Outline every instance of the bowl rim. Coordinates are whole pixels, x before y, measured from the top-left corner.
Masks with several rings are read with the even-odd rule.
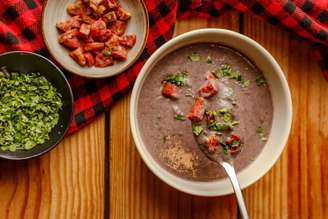
[[[2,159],[18,161],[19,160],[25,160],[34,158],[42,155],[50,151],[56,147],[62,140],[66,135],[69,129],[73,119],[74,106],[74,102],[73,93],[70,85],[66,77],[59,67],[49,59],[39,54],[33,52],[17,50],[18,51],[11,51],[0,54],[0,57],[12,54],[25,54],[35,56],[39,58],[44,60],[54,67],[60,75],[63,78],[70,95],[70,102],[72,106],[70,110],[71,110],[70,116],[69,119],[68,124],[64,131],[58,140],[51,146],[44,150],[42,150],[38,153],[33,154],[28,156],[19,158],[17,157],[11,157],[5,156],[0,153],[0,158]]]
[[[155,175],[167,184],[176,189],[183,192],[194,195],[211,197],[232,194],[234,190],[226,191],[212,191],[196,190],[192,188],[185,187],[181,185],[181,181],[188,181],[191,183],[204,184],[208,183],[186,180],[185,180],[169,172],[158,164],[149,153],[142,141],[138,128],[137,115],[137,109],[138,97],[142,82],[151,71],[152,65],[157,59],[162,58],[161,54],[171,49],[173,51],[184,46],[192,44],[193,43],[188,43],[182,46],[177,46],[177,43],[185,40],[183,39],[195,38],[199,35],[206,34],[216,34],[220,35],[225,34],[235,38],[239,38],[254,47],[270,62],[271,62],[275,72],[279,79],[286,99],[286,113],[287,120],[285,121],[284,134],[281,139],[281,143],[273,156],[274,156],[259,173],[255,174],[248,181],[241,185],[242,189],[247,187],[254,183],[266,174],[273,166],[277,162],[287,143],[292,123],[292,101],[289,87],[283,71],[277,62],[267,50],[254,40],[244,35],[237,32],[225,29],[215,28],[205,28],[191,31],[182,34],[170,40],[160,47],[147,61],[141,70],[134,85],[130,102],[130,127],[135,144],[136,147],[141,157],[151,171]],[[238,45],[234,48],[238,51]],[[242,173],[246,168],[238,173]],[[210,181],[214,183],[219,181]],[[180,180],[180,184],[176,182]]]
[[[145,4],[144,0],[137,0],[141,5],[142,6],[145,17],[144,22],[145,20],[145,26],[146,32],[144,36],[144,40],[136,56],[132,59],[131,59],[130,63],[120,70],[115,72],[111,74],[107,73],[99,74],[93,75],[95,74],[84,74],[77,71],[74,71],[65,64],[59,62],[55,55],[54,55],[52,50],[50,48],[49,43],[45,34],[44,27],[45,13],[48,3],[49,0],[44,0],[43,5],[41,16],[41,31],[44,43],[51,57],[55,60],[58,65],[71,73],[82,77],[98,79],[96,78],[105,78],[114,76],[119,74],[125,71],[131,67],[140,57],[145,49],[147,42],[149,34],[149,16],[147,8]],[[108,68],[109,67],[105,67],[104,69]]]

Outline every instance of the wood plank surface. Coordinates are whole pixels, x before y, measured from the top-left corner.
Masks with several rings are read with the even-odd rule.
[[[291,89],[293,104],[293,124],[290,138],[287,146],[279,160],[274,166],[264,177],[244,191],[246,201],[251,218],[272,218],[276,219],[291,218],[328,218],[328,198],[325,194],[328,190],[328,160],[324,159],[327,153],[328,127],[328,83],[324,80],[317,63],[311,54],[311,48],[309,44],[288,31],[271,26],[248,15],[244,15],[241,29],[244,34],[256,40],[268,50],[276,59],[284,71]],[[177,191],[164,184],[148,170],[137,153],[129,129],[128,113],[129,97],[125,97],[111,110],[110,133],[111,137],[110,154],[111,158],[110,169],[110,218],[241,218],[238,213],[234,197],[230,196],[215,198],[203,198],[187,195]],[[176,34],[203,27],[224,27],[239,31],[239,20],[237,15],[230,14],[221,19],[208,22],[200,20],[185,21],[179,22],[176,28]]]
[[[237,218],[237,211],[236,202],[234,196],[228,196],[213,198],[205,198],[188,195],[178,191],[170,187],[161,181],[154,175],[150,171],[145,165],[137,152],[130,132],[129,119],[129,105],[130,97],[127,96],[121,100],[112,108],[110,116],[110,193],[110,218],[115,219],[123,218],[126,219],[146,219],[150,218],[155,219],[198,219]],[[218,27],[239,30],[239,14],[236,12],[230,12],[225,14],[218,19],[209,21],[202,20],[182,21],[178,22],[175,31],[175,35],[194,29],[209,27]]]
[[[51,152],[38,158],[27,161],[21,161],[17,162],[0,160],[0,219],[8,218],[13,219],[29,218],[33,219],[38,218],[42,219],[51,218],[103,218],[104,206],[104,168],[105,138],[104,134],[105,116],[101,116],[95,121],[75,134],[68,137]]]
[[[328,218],[328,198],[324,193],[328,191],[328,177],[327,173],[328,163],[325,157],[328,151],[327,146],[327,140],[328,134],[327,130],[328,102],[328,84],[324,79],[317,63],[311,53],[311,47],[306,41],[299,38],[293,34],[281,29],[272,26],[264,22],[247,15],[245,15],[243,23],[244,30],[244,34],[249,36],[264,46],[278,61],[285,73],[292,93],[293,109],[293,124],[288,145],[280,159],[268,174],[252,186],[246,190],[246,198],[252,219],[253,218]]]

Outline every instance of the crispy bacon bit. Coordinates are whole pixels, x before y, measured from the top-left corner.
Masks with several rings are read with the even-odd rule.
[[[128,55],[127,50],[125,47],[121,46],[117,46],[115,47],[114,47],[112,51],[112,55],[114,59],[122,61],[126,60]]]
[[[127,35],[120,37],[119,41],[121,45],[125,46],[129,48],[131,48],[135,45],[136,39],[136,35]]]
[[[109,9],[112,10],[117,9],[118,5],[118,4],[117,0],[107,0],[107,4]]]
[[[85,55],[84,56],[86,60],[86,63],[89,67],[94,65],[95,64],[95,60],[92,54],[88,52],[83,54]]]
[[[70,19],[66,21],[61,21],[56,23],[56,27],[60,30],[64,32],[65,32],[71,29],[75,28],[79,28],[81,26],[80,22],[81,20],[79,16],[75,16]]]
[[[216,94],[218,91],[217,87],[214,80],[209,80],[201,87],[199,92],[202,97],[208,98]]]
[[[80,28],[80,32],[79,30],[80,36],[87,38],[89,36],[91,28],[91,25],[83,23]]]
[[[99,4],[104,0],[90,0],[89,3],[90,8],[91,8],[95,11],[97,11]]]
[[[83,49],[86,51],[95,51],[100,50],[104,48],[105,44],[101,42],[95,42],[91,43],[87,43],[85,44]]]
[[[232,155],[234,155],[240,152],[241,148],[241,141],[239,136],[235,134],[231,134],[231,135],[226,141],[226,143],[229,147],[231,156]]]
[[[95,59],[95,66],[98,67],[106,67],[114,64],[113,58],[111,56],[107,57],[101,52],[99,53],[98,53]]]
[[[113,11],[109,12],[108,13],[104,15],[104,20],[107,22],[113,22],[117,20],[117,17],[115,12]]]
[[[121,7],[120,6],[116,12],[117,18],[122,21],[128,20],[131,16],[131,14],[126,11]]]
[[[126,23],[122,21],[115,21],[112,25],[110,29],[111,29],[112,32],[120,36],[124,34],[123,33],[125,32],[126,27]]]
[[[119,45],[120,37],[115,34],[112,34],[112,36],[110,38],[105,44],[107,47],[113,48]]]
[[[77,62],[82,66],[84,66],[86,64],[86,60],[84,55],[83,53],[83,49],[80,47],[70,53],[70,56]]]
[[[97,37],[105,33],[102,31],[106,31],[106,24],[102,19],[98,19],[98,20],[91,24],[91,36],[93,37]]]
[[[175,85],[169,82],[164,82],[162,88],[162,95],[169,98],[176,99],[178,98],[178,87]]]
[[[84,10],[83,5],[81,1],[77,1],[76,3],[72,3],[68,4],[67,8],[67,12],[71,15],[79,15],[84,13]]]
[[[97,10],[95,12],[99,15],[103,15],[105,12],[107,8],[103,5],[99,5],[101,6],[98,6]]]
[[[78,30],[76,29],[72,29],[60,35],[58,39],[60,43],[67,47],[68,48],[74,49],[78,48],[80,44],[77,38]]]
[[[200,97],[196,98],[192,106],[191,112],[187,115],[187,118],[192,121],[194,122],[198,122],[202,120],[204,115],[205,109],[205,101],[203,97]]]
[[[83,14],[81,17],[81,19],[84,23],[89,24],[91,24],[95,22],[96,20],[87,15]]]
[[[208,136],[207,147],[208,151],[210,152],[214,152],[218,149],[219,143],[219,137],[217,135],[213,134],[212,134]]]

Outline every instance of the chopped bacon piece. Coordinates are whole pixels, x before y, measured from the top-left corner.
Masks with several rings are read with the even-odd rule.
[[[77,37],[75,37],[73,38],[67,39],[61,43],[68,48],[73,49],[75,49],[79,47],[80,46],[79,39],[78,41]]]
[[[127,49],[124,47],[119,45],[115,47],[112,50],[112,55],[114,59],[122,61],[126,60],[128,55]]]
[[[107,57],[101,52],[99,53],[98,53],[95,59],[95,66],[98,67],[104,67],[109,66],[114,64],[113,58],[111,56]]]
[[[121,7],[119,7],[116,12],[117,18],[122,21],[128,20],[131,16],[131,14],[129,13]]]
[[[85,53],[84,52],[84,57],[86,61],[86,63],[89,67],[94,65],[95,63],[95,59],[91,53],[89,52]]]
[[[216,85],[214,80],[209,80],[200,88],[199,92],[202,97],[208,98],[214,95],[218,92],[218,89]]]
[[[200,97],[196,98],[192,106],[191,112],[187,115],[187,118],[192,121],[194,122],[198,122],[202,120],[204,115],[205,109],[205,101],[203,97]]]
[[[67,39],[69,39],[77,36],[78,34],[78,30],[76,29],[71,29],[73,30],[66,31],[66,32],[59,35],[58,39],[60,43],[64,42]]]
[[[83,23],[81,26],[79,31],[80,35],[81,36],[85,38],[89,38],[88,37],[90,33],[91,27],[91,25]]]
[[[217,136],[218,135],[212,134],[208,136],[207,147],[207,148],[209,152],[213,152],[217,150],[219,145],[219,137]]]
[[[83,53],[83,49],[80,47],[74,50],[75,51],[70,52],[70,56],[79,64],[82,66],[84,66],[86,63],[86,59]]]
[[[175,85],[169,82],[164,82],[162,88],[162,95],[169,98],[176,99],[178,98],[178,87]]]
[[[240,141],[240,137],[238,135],[234,134],[233,134],[227,139],[226,144],[230,145],[235,141]]]
[[[96,20],[87,15],[83,14],[81,17],[81,19],[84,23],[89,24],[91,24],[95,22]]]
[[[136,35],[127,35],[120,37],[120,41],[119,39],[120,44],[129,48],[131,48],[135,45],[136,39]]]
[[[126,23],[122,21],[115,21],[110,28],[112,32],[120,36],[124,34],[126,27]]]
[[[98,6],[97,10],[95,12],[99,15],[103,15],[107,9],[104,5],[99,5],[101,6]]]
[[[71,29],[75,28],[79,28],[81,24],[80,23],[81,20],[79,16],[75,16],[66,21],[61,21],[56,23],[56,27],[60,30],[64,32],[65,32]]]
[[[107,47],[113,48],[119,45],[120,37],[115,34],[112,34],[112,35],[109,40],[105,43]]]
[[[72,3],[68,4],[67,8],[67,12],[72,15],[79,15],[83,13],[84,12],[83,8],[83,4],[82,6],[81,2],[76,2],[78,3]]]
[[[107,4],[109,9],[112,10],[116,9],[118,7],[118,3],[117,0],[107,0]]]
[[[90,0],[89,3],[90,8],[91,8],[96,12],[98,10],[99,4],[104,0]]]
[[[110,31],[106,29],[106,24],[102,19],[98,19],[98,20],[91,24],[91,37],[98,39],[102,41],[108,40],[107,39],[110,35],[107,33],[111,33]]]
[[[101,42],[94,42],[90,43],[87,43],[85,44],[83,49],[86,51],[95,51],[103,49],[105,46],[105,44]]]
[[[226,140],[226,144],[230,146],[229,147],[231,155],[234,155],[240,152],[241,148],[241,144],[240,137],[238,135],[234,134],[233,134]]]
[[[117,17],[114,11],[110,11],[112,12],[108,12],[108,13],[104,15],[104,18],[106,22],[113,22],[117,20]]]
[[[60,35],[59,36],[58,41],[65,46],[72,49],[76,49],[80,44],[77,38],[78,30],[76,29],[72,29]]]

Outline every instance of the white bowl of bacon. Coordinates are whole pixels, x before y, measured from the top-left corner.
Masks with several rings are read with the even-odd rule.
[[[148,34],[148,13],[142,0],[135,1],[131,0],[59,0],[57,1],[47,1],[44,6],[42,18],[42,30],[45,43],[52,57],[63,67],[67,70],[78,75],[93,78],[109,77],[118,74],[130,67],[138,58],[141,54],[145,46]]]

